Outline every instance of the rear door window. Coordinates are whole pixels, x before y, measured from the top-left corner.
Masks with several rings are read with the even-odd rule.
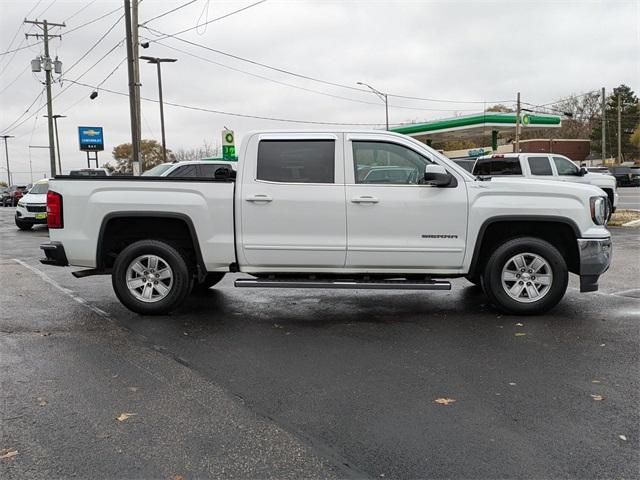
[[[500,158],[490,157],[492,158],[478,159],[475,165],[473,173],[476,175],[486,176],[507,175],[522,175],[522,171],[519,158],[515,157],[506,157]]]
[[[257,170],[257,180],[288,183],[335,183],[335,140],[261,140],[258,147]]]
[[[544,156],[538,157],[528,157],[528,162],[530,170],[532,175],[547,176],[553,175],[550,163],[548,157]]]
[[[197,166],[195,165],[184,165],[177,168],[167,176],[174,177],[198,177]]]
[[[215,164],[199,164],[200,172],[200,176],[206,178],[215,178],[215,173],[218,169],[222,168],[230,170],[233,168],[229,165],[225,164],[219,164],[213,163]]]

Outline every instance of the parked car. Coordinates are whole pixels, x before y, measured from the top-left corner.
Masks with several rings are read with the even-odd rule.
[[[142,173],[142,176],[180,177],[215,178],[216,172],[219,168],[235,170],[237,162],[227,161],[198,160],[194,161],[169,162],[160,164]]]
[[[111,176],[108,170],[104,168],[84,168],[82,169],[70,170],[69,175],[71,176],[78,177],[76,176],[83,177],[89,176],[92,177],[100,177]]]
[[[634,167],[621,166],[617,167],[611,167],[612,174],[615,178],[618,186],[622,187],[631,186],[640,186],[640,167]]]
[[[27,190],[27,185],[11,185],[2,196],[2,206],[16,206],[19,200],[20,200]]]
[[[117,296],[126,307],[139,314],[164,314],[178,307],[193,288],[206,289],[220,281],[226,272],[243,272],[254,277],[235,279],[235,287],[427,290],[450,290],[449,278],[465,277],[483,288],[491,303],[511,314],[538,314],[558,304],[567,289],[569,272],[579,275],[581,292],[597,291],[599,277],[610,265],[611,237],[607,227],[607,196],[600,188],[586,184],[513,178],[478,179],[441,154],[410,137],[390,132],[371,131],[279,132],[249,132],[241,144],[237,178],[148,177],[91,179],[64,177],[51,180],[47,201],[50,242],[42,245],[45,264],[83,266],[89,270],[73,272],[76,277],[109,273]],[[420,173],[418,184],[405,175],[394,183],[362,183],[355,172],[378,159],[384,159],[388,167],[410,168]]]
[[[594,185],[602,189],[607,195],[609,203],[609,212],[614,213],[617,207],[619,197],[616,182],[612,176],[599,173],[590,173],[583,167],[579,167],[567,157],[557,154],[532,153],[497,154],[479,157],[473,168],[473,174],[481,177],[504,176],[516,176],[540,180],[550,180]]]
[[[36,224],[47,224],[47,208],[46,201],[49,183],[47,179],[36,182],[33,186],[17,203],[15,218],[15,224],[21,230],[30,230]]]

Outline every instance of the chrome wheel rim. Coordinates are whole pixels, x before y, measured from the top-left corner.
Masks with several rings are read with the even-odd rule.
[[[502,270],[501,278],[502,282],[502,287],[509,297],[521,303],[531,303],[539,301],[547,295],[551,288],[553,281],[553,273],[550,264],[542,256],[528,252],[524,252],[513,256],[506,262]]]
[[[147,303],[152,303],[157,302],[165,298],[170,292],[173,285],[174,277],[172,269],[166,261],[157,255],[143,255],[134,259],[128,266],[126,276],[127,287],[130,293],[138,300]]]

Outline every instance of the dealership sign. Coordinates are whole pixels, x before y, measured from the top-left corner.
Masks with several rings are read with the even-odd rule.
[[[79,145],[81,151],[104,151],[103,127],[78,127],[79,135]]]

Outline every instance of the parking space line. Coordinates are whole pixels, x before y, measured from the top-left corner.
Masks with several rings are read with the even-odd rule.
[[[40,270],[17,258],[13,258],[12,260],[21,265],[40,277],[40,278],[72,299],[102,317],[110,319],[112,318],[110,314],[103,310],[91,304],[83,298],[76,295],[70,290],[64,287]]]

